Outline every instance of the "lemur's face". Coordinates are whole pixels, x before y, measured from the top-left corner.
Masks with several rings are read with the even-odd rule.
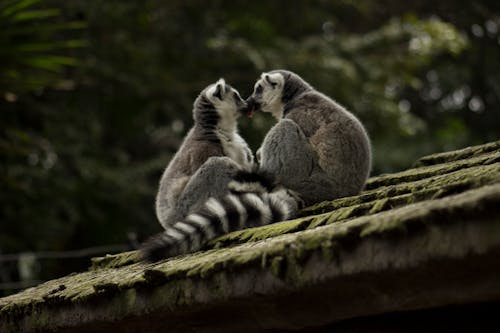
[[[208,87],[205,93],[205,95],[208,99],[213,105],[221,119],[234,119],[245,113],[247,105],[246,101],[242,99],[238,91],[226,83],[224,79],[219,79],[216,83]]]
[[[274,73],[262,73],[260,78],[256,83],[252,95],[247,99],[248,107],[247,115],[251,117],[254,111],[261,111],[270,113],[277,119],[281,119],[283,112],[282,96],[284,84],[284,78],[282,74],[278,73]]]

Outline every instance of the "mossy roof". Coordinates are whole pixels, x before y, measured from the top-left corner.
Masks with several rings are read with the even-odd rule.
[[[364,192],[357,196],[321,203],[303,210],[297,219],[267,226],[230,233],[213,241],[205,251],[156,263],[139,263],[135,251],[94,259],[90,271],[50,281],[0,300],[0,332],[46,331],[69,332],[143,331],[196,332],[251,332],[319,326],[349,318],[392,312],[489,301],[500,299],[500,156],[500,141],[484,145],[423,157],[409,170],[370,178]]]

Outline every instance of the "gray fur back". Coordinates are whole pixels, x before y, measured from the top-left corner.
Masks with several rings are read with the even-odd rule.
[[[300,127],[309,141],[312,149],[316,154],[318,164],[331,178],[338,189],[336,196],[355,195],[361,191],[369,175],[371,167],[371,147],[368,135],[362,124],[354,115],[332,100],[324,95],[315,91],[310,91],[301,95],[287,106],[291,109],[285,114],[285,119],[291,119]]]
[[[288,71],[278,70],[270,73],[281,73],[285,79],[282,96],[283,110],[283,117],[267,134],[261,148],[261,167],[263,171],[274,174],[283,185],[299,193],[307,205],[346,196],[356,195],[362,190],[369,175],[371,167],[371,147],[368,135],[360,121],[343,107],[325,95],[317,91],[295,74]]]

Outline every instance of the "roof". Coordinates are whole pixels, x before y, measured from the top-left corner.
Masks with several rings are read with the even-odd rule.
[[[214,240],[205,251],[156,263],[136,263],[137,253],[133,252],[93,259],[93,265],[89,271],[60,278],[0,299],[0,332],[36,331],[79,332],[136,331],[159,332],[168,328],[168,332],[256,332],[268,330],[289,330],[326,325],[346,319],[385,313],[500,300],[500,260],[500,140],[489,144],[423,157],[412,168],[401,172],[370,178],[364,191],[360,195],[326,202],[304,209],[298,219],[261,227],[234,232]]]

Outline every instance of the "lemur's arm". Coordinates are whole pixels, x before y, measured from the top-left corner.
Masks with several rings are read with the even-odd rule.
[[[272,174],[281,183],[288,187],[286,184],[295,180],[308,178],[313,170],[315,162],[314,155],[306,138],[302,131],[294,121],[287,119],[283,119],[273,126],[266,136],[259,151],[260,162],[260,170]]]
[[[249,147],[245,140],[238,134],[240,133],[235,133],[234,138],[234,139],[241,151],[242,158],[241,159],[241,167],[246,170],[253,170],[255,164],[254,155],[252,151]]]

